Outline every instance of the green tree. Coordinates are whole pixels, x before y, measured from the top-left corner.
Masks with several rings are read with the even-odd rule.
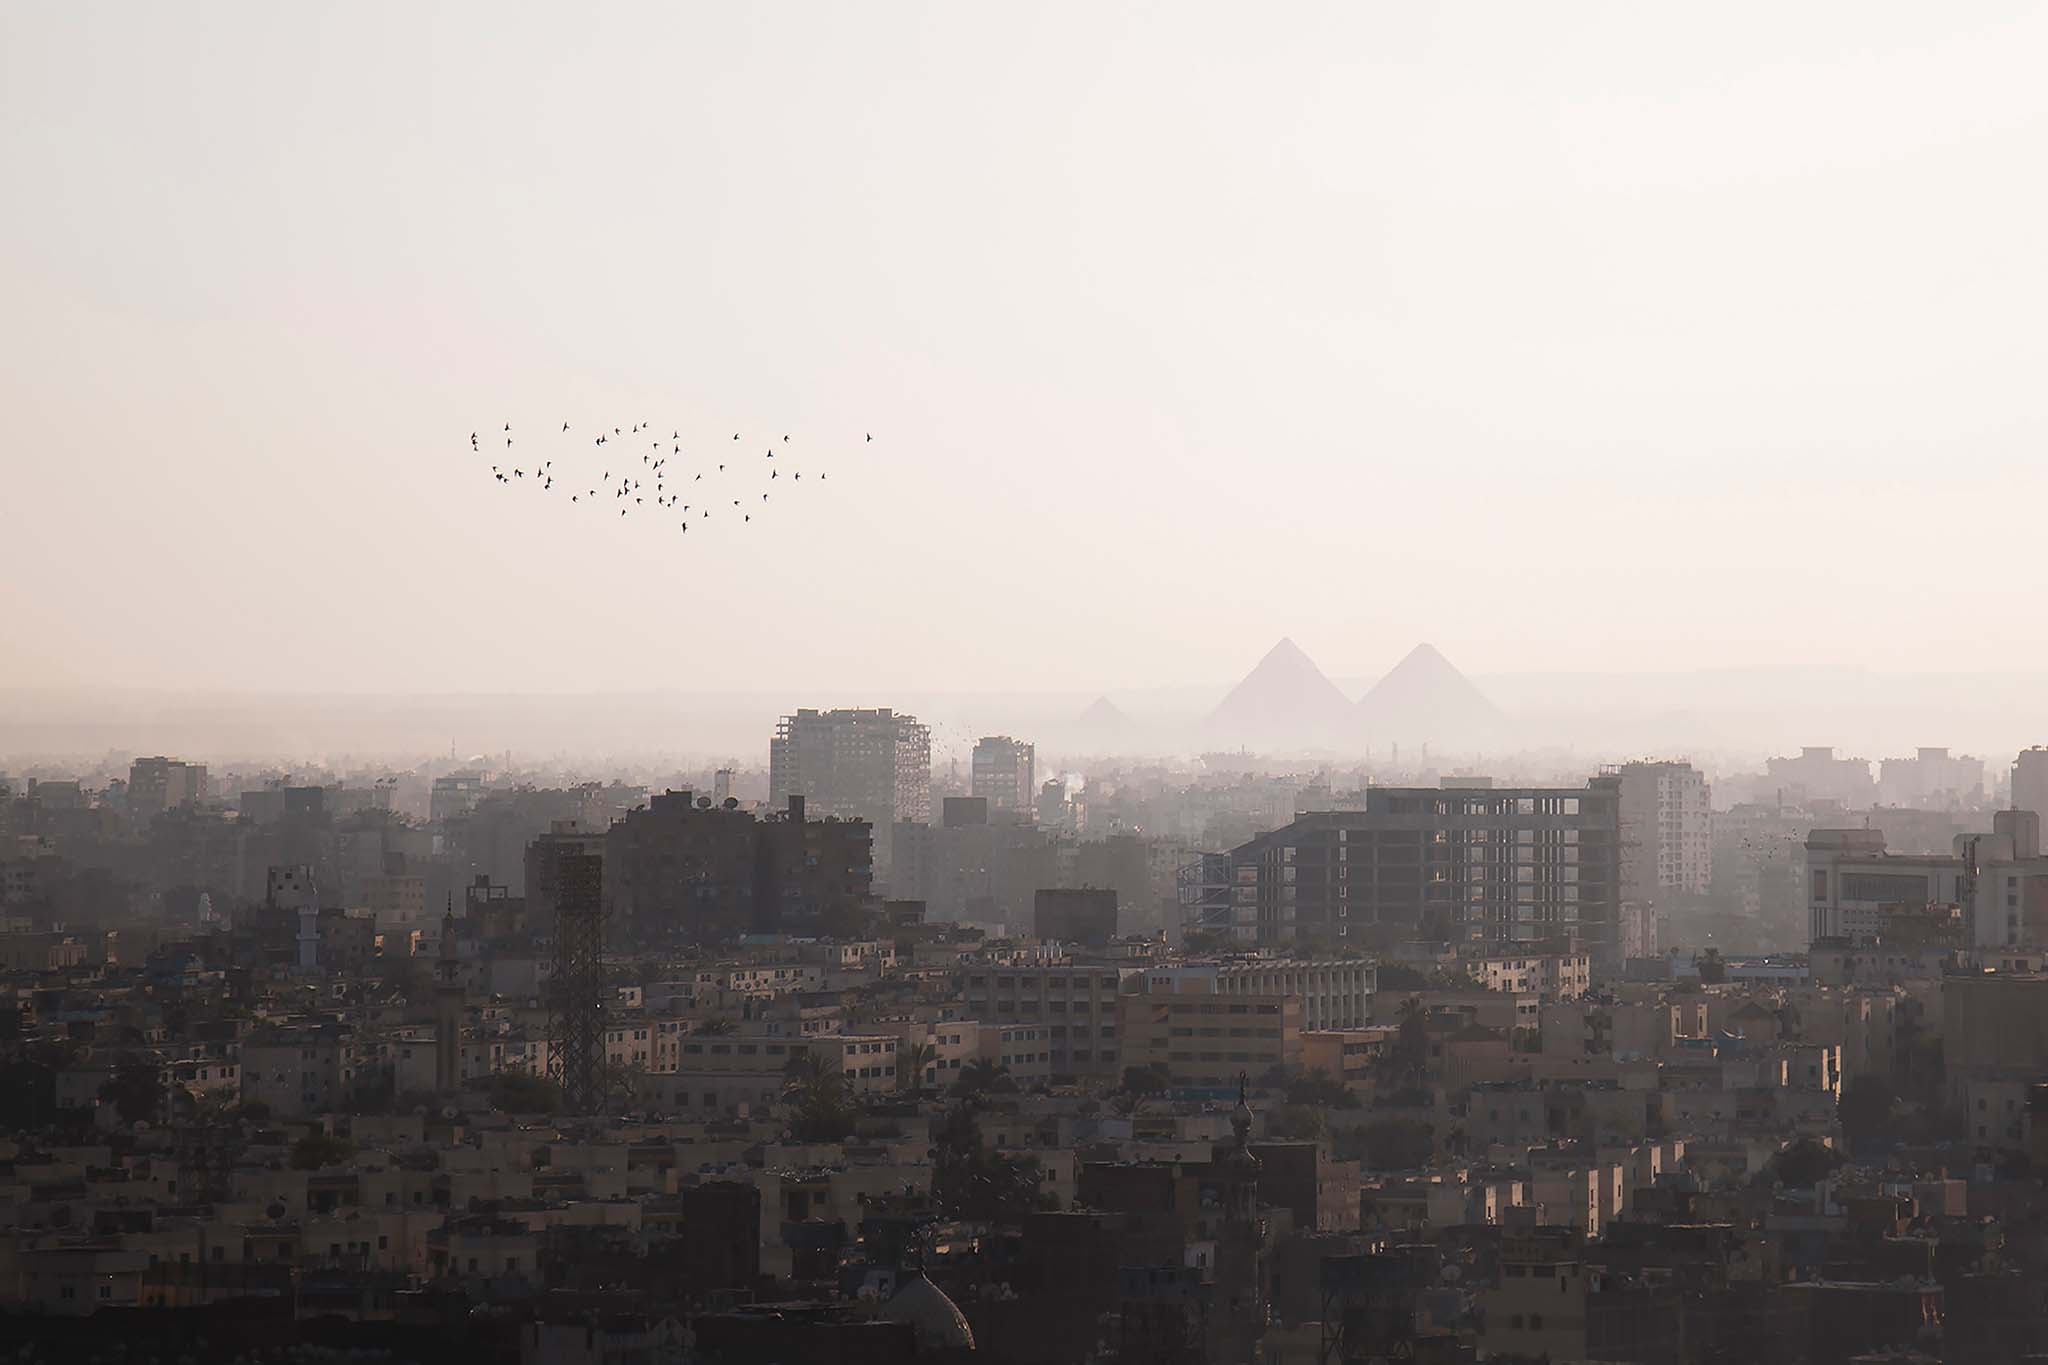
[[[836,1061],[808,1048],[791,1054],[784,1068],[783,1098],[790,1115],[789,1132],[799,1142],[822,1143],[841,1142],[854,1131],[856,1114],[850,1102],[844,1076]]]
[[[1718,948],[1710,947],[1696,959],[1696,966],[1699,979],[1702,984],[1720,984],[1726,981],[1726,967]]]
[[[1166,1092],[1170,1084],[1170,1076],[1164,1065],[1153,1063],[1145,1066],[1126,1067],[1123,1073],[1121,1089],[1125,1094],[1142,1097],[1159,1095]]]
[[[1028,1213],[1051,1206],[1052,1197],[1041,1189],[1041,1172],[1037,1160],[1029,1156],[1011,1156],[991,1150],[984,1144],[977,1120],[977,1102],[970,1097],[950,1107],[935,1136],[932,1199],[944,1218],[1004,1225],[1018,1225]]]
[[[1765,1173],[1788,1188],[1810,1188],[1841,1164],[1842,1158],[1830,1148],[1810,1138],[1802,1138],[1781,1150],[1768,1165]]]
[[[1289,1103],[1272,1110],[1266,1120],[1266,1135],[1271,1139],[1281,1141],[1320,1141],[1328,1139],[1329,1131],[1324,1109],[1315,1106]]]
[[[1377,1170],[1412,1170],[1427,1166],[1434,1157],[1434,1128],[1427,1123],[1399,1117],[1385,1117],[1365,1125],[1362,1134],[1365,1165]]]
[[[154,1062],[136,1061],[120,1063],[100,1089],[100,1098],[112,1103],[123,1122],[156,1121],[164,1116],[166,1094],[160,1069]]]
[[[1287,1087],[1286,1101],[1288,1105],[1344,1109],[1359,1108],[1359,1098],[1351,1089],[1333,1078],[1323,1068],[1314,1068],[1293,1080]]]
[[[1425,1010],[1418,997],[1410,997],[1400,1006],[1398,1027],[1395,1036],[1378,1064],[1378,1083],[1391,1092],[1396,1103],[1418,1103],[1427,1093],[1428,1036]]]
[[[553,1114],[559,1112],[562,1102],[561,1086],[546,1078],[522,1072],[503,1072],[492,1075],[485,1084],[485,1092],[491,1107],[503,1113],[518,1114]]]
[[[925,1072],[935,1064],[938,1059],[937,1049],[929,1043],[900,1046],[897,1055],[897,1085],[900,1090],[918,1090],[925,1084]]]
[[[1018,1087],[1010,1075],[1008,1067],[986,1059],[978,1059],[964,1066],[952,1090],[956,1096],[967,1097],[993,1093],[1014,1093]]]
[[[315,1131],[300,1139],[290,1149],[290,1164],[293,1169],[310,1171],[341,1164],[347,1161],[354,1153],[353,1144],[344,1138]]]

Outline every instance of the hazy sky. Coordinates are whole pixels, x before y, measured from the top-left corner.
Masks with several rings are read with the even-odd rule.
[[[0,13],[0,684],[415,690],[814,686],[821,702],[886,701],[887,688],[1087,688],[1232,678],[1286,633],[1335,675],[1374,676],[1424,637],[1472,672],[1820,664],[1907,670],[2048,665],[2048,640],[2023,629],[2040,600],[2048,252],[2048,12],[2035,5],[740,5],[13,4]],[[467,448],[473,427],[539,431],[649,419],[717,457],[733,432],[788,434],[833,478],[754,524],[690,534],[499,489]]]

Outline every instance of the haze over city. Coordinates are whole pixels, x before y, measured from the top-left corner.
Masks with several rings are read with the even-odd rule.
[[[2044,500],[2048,4],[1286,4],[209,3],[21,0],[0,9],[0,1359],[126,1365],[1390,1365],[2028,1365],[2048,1358],[2048,644],[2029,631],[2043,588],[2025,509]]]

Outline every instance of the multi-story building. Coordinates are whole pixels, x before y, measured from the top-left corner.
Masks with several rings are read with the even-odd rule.
[[[1042,1027],[1052,1075],[1115,1075],[1119,1069],[1118,1001],[1135,972],[1131,969],[1096,965],[1064,964],[1038,967],[974,966],[964,974],[962,1014],[988,1024],[1032,1023]]]
[[[2011,808],[2031,811],[2048,820],[2048,747],[2034,746],[2018,754],[2011,770]]]
[[[608,878],[620,930],[642,945],[681,939],[698,942],[731,938],[749,932],[814,934],[841,931],[869,894],[872,876],[869,826],[861,820],[806,820],[806,798],[790,796],[785,814],[765,820],[684,791],[661,793],[611,826],[606,838]]]
[[[341,1110],[350,1096],[356,1079],[357,1051],[353,1038],[346,1032],[330,1028],[284,1029],[244,1041],[240,1053],[243,1102],[264,1104],[275,1119],[296,1118]]]
[[[1981,949],[2048,944],[2048,860],[2040,853],[2039,818],[2032,810],[1994,811],[1992,834],[1959,834],[1949,854],[1908,855],[1888,853],[1883,832],[1873,829],[1813,830],[1805,843],[1810,940],[1868,945],[1880,941],[1907,947],[1928,936],[1930,906],[1938,912],[1953,907],[1958,945]]]
[[[1505,952],[1466,960],[1464,966],[1490,990],[1537,994],[1548,1000],[1569,1000],[1584,995],[1591,987],[1591,959],[1583,953]]]
[[[1173,1086],[1227,1090],[1240,1075],[1255,1077],[1299,1071],[1303,1055],[1301,998],[1293,995],[1228,995],[1211,992],[1152,990],[1119,997],[1124,1066],[1162,1068]]]
[[[1918,809],[1946,810],[1979,806],[1984,801],[1984,760],[1967,755],[1952,756],[1946,747],[1919,747],[1912,758],[1884,758],[1879,765],[1878,799],[1881,805]]]
[[[137,818],[144,821],[158,813],[205,801],[207,794],[207,770],[204,765],[192,764],[162,756],[137,757],[132,761],[127,791],[128,809]]]
[[[896,821],[929,823],[931,815],[930,741],[928,728],[909,716],[882,709],[801,710],[780,720],[770,747],[770,802],[781,806],[792,796],[803,796],[814,815],[868,821],[875,834],[877,866],[890,866],[890,832]]]
[[[1352,1028],[1367,1024],[1373,1017],[1372,1000],[1377,988],[1377,965],[1365,959],[1301,960],[1286,958],[1242,958],[1213,962],[1180,963],[1147,968],[1143,975],[1144,990],[1165,993],[1213,993],[1235,996],[1287,996],[1301,1001],[1302,1027],[1313,1030]]]
[[[477,772],[460,772],[435,778],[429,793],[429,817],[432,822],[439,823],[467,814],[474,809],[484,794],[484,776]]]
[[[1231,852],[1232,931],[1259,944],[1367,948],[1410,937],[1505,945],[1575,935],[1599,961],[1617,953],[1620,866],[1619,777],[1603,774],[1582,787],[1463,790],[1372,788],[1361,809],[1312,812]]]
[[[1662,904],[1679,895],[1703,895],[1710,884],[1713,834],[1710,788],[1703,775],[1687,761],[1630,762],[1614,770],[1620,780],[1621,898],[1624,904]]]
[[[1766,761],[1767,780],[1782,799],[1804,804],[1826,800],[1852,808],[1868,806],[1873,798],[1875,786],[1868,761],[1861,758],[1836,758],[1832,746],[1805,746],[1797,757],[1775,757]]]
[[[1013,818],[1034,819],[1037,793],[1035,774],[1035,746],[1006,736],[990,736],[979,739],[972,756],[971,795],[986,799],[990,810],[1009,813]]]

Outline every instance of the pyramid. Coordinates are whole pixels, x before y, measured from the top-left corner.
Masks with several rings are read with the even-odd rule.
[[[1112,730],[1127,727],[1130,723],[1128,716],[1105,696],[1098,696],[1076,719],[1077,725],[1097,730]]]
[[[1352,744],[1358,724],[1354,709],[1339,690],[1291,639],[1282,639],[1223,699],[1207,719],[1205,728],[1218,738],[1235,743],[1268,746],[1304,746],[1314,748],[1346,748]]]
[[[1385,743],[1428,743],[1447,746],[1482,743],[1499,734],[1504,722],[1500,711],[1447,659],[1431,644],[1421,643],[1362,697],[1357,706],[1368,742],[1377,747]]]

